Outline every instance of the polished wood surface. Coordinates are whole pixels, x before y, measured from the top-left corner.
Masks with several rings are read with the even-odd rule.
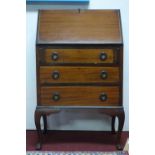
[[[117,67],[78,67],[58,66],[41,66],[40,69],[40,83],[44,84],[53,83],[76,83],[74,82],[83,83],[87,83],[92,82],[96,83],[109,82],[119,82],[119,68]],[[52,76],[55,73],[53,72],[58,72],[59,74],[59,78],[57,79],[53,79]],[[102,72],[106,72],[107,74],[107,78],[103,79],[101,77]]]
[[[93,64],[102,63],[114,63],[114,50],[112,49],[56,49],[48,48],[44,50],[44,52],[40,51],[41,62],[45,64],[58,63],[84,63],[88,64],[93,63]],[[58,55],[58,59],[57,60],[53,60],[52,57],[55,53]],[[107,56],[105,60],[102,60],[101,57],[102,54],[105,54]]]
[[[125,117],[123,105],[123,44],[121,27],[120,12],[119,10],[39,10],[36,45],[36,57],[37,79],[37,106],[35,112],[35,122],[38,134],[38,142],[35,149],[40,149],[43,141],[40,120],[43,116],[44,128],[44,134],[47,130],[47,116],[54,113],[57,113],[63,110],[75,110],[79,109],[89,111],[93,114],[94,110],[98,110],[98,112],[112,116],[111,128],[113,133],[116,133],[116,143],[117,149],[122,149],[120,139]],[[116,116],[118,119],[118,132],[115,131],[115,124]]]
[[[119,10],[81,10],[79,13],[79,10],[44,10],[39,12],[38,34],[37,39],[37,43],[40,44],[122,44],[122,36],[121,31],[119,14]]]
[[[68,87],[62,86],[58,86],[56,87],[41,87],[41,105],[62,106],[118,106],[119,104],[119,87],[102,87],[98,86],[94,87],[88,86],[76,86],[78,87],[70,86],[66,86]],[[55,94],[53,93],[57,93],[60,95],[60,99],[58,101],[54,101],[51,97]],[[107,100],[105,101],[101,101],[100,99],[100,95],[103,94],[104,92],[107,96]]]

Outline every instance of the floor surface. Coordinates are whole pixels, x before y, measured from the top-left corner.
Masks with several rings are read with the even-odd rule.
[[[91,131],[48,131],[48,134],[44,135],[43,138],[44,144],[43,142],[42,150],[45,151],[114,151],[116,150],[115,145],[115,139],[116,135],[115,134],[111,134],[111,132]],[[35,150],[35,145],[37,141],[37,132],[28,130],[26,133],[26,149],[27,151],[31,151]],[[129,137],[129,133],[128,132],[124,132],[123,131],[121,140],[123,145],[124,146],[128,137]]]

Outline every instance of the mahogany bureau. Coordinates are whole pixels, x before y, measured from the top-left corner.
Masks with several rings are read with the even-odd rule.
[[[49,10],[39,10],[38,23],[36,46],[36,56],[37,78],[37,106],[35,112],[35,122],[38,134],[38,142],[35,149],[41,149],[42,141],[42,132],[40,122],[41,117],[43,117],[44,125],[44,134],[47,130],[47,115],[60,112],[67,109],[73,110],[78,109],[91,111],[92,115],[95,110],[101,113],[111,116],[111,125],[112,133],[116,134],[116,145],[118,149],[122,149],[121,144],[121,134],[124,123],[124,119],[125,117],[122,100],[123,94],[123,43],[121,25],[120,14],[120,10]],[[115,118],[118,117],[118,130],[115,132]]]

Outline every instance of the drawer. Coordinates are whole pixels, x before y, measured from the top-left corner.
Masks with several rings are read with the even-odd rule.
[[[42,62],[46,64],[55,63],[84,63],[89,64],[106,63],[114,63],[114,53],[113,49],[45,49],[43,53],[43,51],[41,51],[42,58],[40,59],[41,61]]]
[[[85,86],[57,86],[53,87],[41,87],[41,91],[40,104],[46,106],[89,106],[119,106],[119,87],[109,86],[104,87],[98,86],[89,86],[83,87]]]
[[[41,66],[40,69],[40,82],[41,84],[56,83],[87,83],[91,82],[92,83],[96,83],[101,82],[99,83],[106,82],[119,82],[119,68],[117,67],[75,67],[61,66],[63,67],[57,66]]]

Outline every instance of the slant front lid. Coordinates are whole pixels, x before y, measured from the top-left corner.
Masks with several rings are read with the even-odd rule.
[[[38,32],[37,39],[37,43],[40,44],[122,44],[122,40],[121,27],[120,21],[119,10],[65,10],[52,10],[48,11],[42,10],[44,11],[39,11]]]

